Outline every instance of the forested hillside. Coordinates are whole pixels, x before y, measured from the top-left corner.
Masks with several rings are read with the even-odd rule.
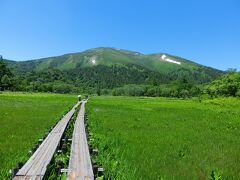
[[[178,91],[177,95],[183,90],[192,91],[192,87],[196,85],[208,83],[225,73],[213,68],[207,67],[179,57],[170,55],[165,53],[145,55],[137,52],[112,48],[97,48],[78,53],[66,54],[66,55],[35,60],[23,61],[0,60],[2,64],[7,64],[7,68],[12,70],[7,75],[10,81],[9,86],[5,87],[2,86],[2,89],[22,91],[51,92],[66,93],[75,92],[79,92],[105,94],[112,93],[112,90],[121,87],[132,84],[139,86],[149,87],[156,86],[174,91]],[[185,81],[189,83],[189,88],[183,88],[177,87],[181,81]],[[7,82],[7,76],[2,80]],[[171,92],[171,94],[176,94],[176,92]],[[117,90],[113,90],[116,94]]]

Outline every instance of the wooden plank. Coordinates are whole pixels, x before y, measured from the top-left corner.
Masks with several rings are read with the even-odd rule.
[[[75,123],[72,141],[70,158],[68,170],[68,174],[67,179],[72,180],[93,180],[94,176],[90,157],[89,150],[87,142],[87,137],[86,137],[84,121],[85,105],[86,101],[83,101],[83,102]]]
[[[47,166],[50,162],[55,152],[64,131],[67,125],[67,124],[73,115],[75,111],[75,108],[80,105],[80,102],[79,102],[61,119],[48,135],[46,138],[39,147],[25,164],[18,172],[14,178],[15,180],[24,179],[29,180],[38,179],[42,179],[46,171],[47,167]]]

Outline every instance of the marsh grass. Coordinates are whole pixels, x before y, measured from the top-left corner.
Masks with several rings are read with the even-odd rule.
[[[89,118],[89,129],[91,133],[90,143],[94,147],[99,149],[99,154],[93,157],[99,165],[105,168],[105,178],[118,179],[217,179],[238,179],[240,175],[240,100],[232,98],[208,100],[202,100],[201,103],[196,100],[183,100],[160,98],[114,97],[92,97],[87,104],[87,110]]]
[[[9,174],[9,170],[17,165],[18,162],[24,162],[29,158],[28,153],[34,145],[34,144],[38,142],[38,139],[43,137],[50,127],[57,122],[64,113],[71,107],[72,107],[77,100],[75,96],[71,95],[47,94],[43,94],[17,93],[2,93],[0,96],[0,179],[5,179]]]

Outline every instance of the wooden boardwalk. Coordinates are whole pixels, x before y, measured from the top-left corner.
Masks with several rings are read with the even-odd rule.
[[[85,109],[85,105],[86,101],[83,101],[83,102],[75,123],[73,135],[72,140],[71,151],[69,165],[68,170],[68,174],[67,179],[70,180],[93,180],[94,176],[91,162],[90,157],[86,134],[85,131],[84,119]]]
[[[14,180],[20,180],[24,179],[29,180],[38,179],[42,179],[46,171],[47,166],[50,162],[55,152],[64,131],[67,125],[67,124],[74,113],[75,112],[75,108],[80,105],[79,101],[58,123],[48,135],[46,138],[26,163],[18,172],[14,178]]]

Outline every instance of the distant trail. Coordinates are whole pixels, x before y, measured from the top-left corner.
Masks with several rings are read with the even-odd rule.
[[[90,157],[86,134],[85,130],[84,119],[85,109],[85,105],[86,101],[83,101],[83,102],[75,123],[72,141],[71,152],[69,164],[68,173],[68,180],[93,180],[94,176],[91,162]]]
[[[79,106],[80,102],[78,102],[58,123],[48,135],[46,138],[35,152],[26,163],[18,172],[14,178],[14,180],[27,179],[25,180],[42,179],[46,171],[47,167],[47,166],[50,162],[56,150],[63,133],[69,121],[73,115],[77,106]]]

